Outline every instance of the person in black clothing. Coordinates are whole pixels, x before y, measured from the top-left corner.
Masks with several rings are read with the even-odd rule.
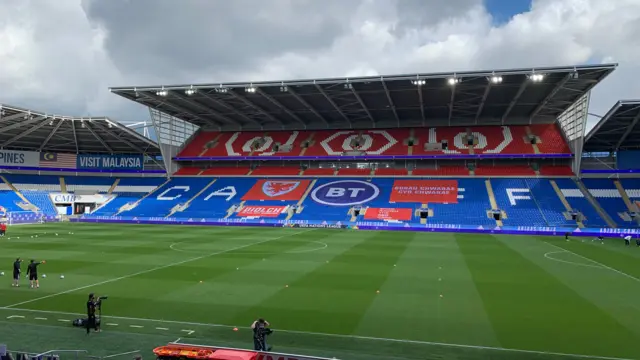
[[[86,324],[86,333],[89,334],[92,327],[96,332],[100,331],[98,323],[96,317],[96,310],[98,306],[98,302],[95,297],[94,293],[90,293],[86,306],[87,306],[87,316],[88,316]]]
[[[569,236],[572,234],[568,232],[566,233],[565,234],[565,240],[568,241],[569,241]]]
[[[37,267],[45,261],[35,262],[35,260],[31,260],[30,264],[28,266],[27,270],[27,274],[29,277],[30,284],[30,288],[34,288],[34,286],[39,289],[39,284],[37,272]]]
[[[268,331],[268,327],[270,326],[269,322],[265,321],[264,319],[260,318],[251,324],[251,329],[253,330],[254,350],[259,351],[270,351],[272,347],[268,347],[266,343],[266,338]]]
[[[12,286],[17,287],[19,287],[19,281],[21,273],[21,264],[22,260],[19,258],[17,258],[13,265],[13,281]]]

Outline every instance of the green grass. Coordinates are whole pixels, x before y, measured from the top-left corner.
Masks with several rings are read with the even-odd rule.
[[[53,349],[85,349],[98,356],[138,350],[150,357],[152,348],[180,338],[182,342],[235,347],[251,347],[251,334],[247,327],[255,318],[265,317],[276,331],[270,340],[276,351],[348,359],[567,359],[570,354],[635,359],[640,357],[640,249],[624,246],[620,240],[610,240],[603,245],[577,239],[567,242],[560,238],[437,233],[379,232],[314,229],[68,224],[11,227],[7,238],[0,238],[0,270],[5,272],[0,289],[0,342],[7,342],[9,349],[38,352]],[[81,316],[88,292],[110,296],[104,304],[103,333],[85,336],[83,330],[70,327],[71,320]],[[40,267],[41,289],[29,289],[24,278],[20,288],[11,288],[11,263],[17,257],[48,261]]]

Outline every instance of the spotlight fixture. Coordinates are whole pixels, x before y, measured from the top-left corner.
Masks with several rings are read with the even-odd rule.
[[[530,80],[534,82],[540,82],[544,80],[544,74],[534,73],[529,76]]]

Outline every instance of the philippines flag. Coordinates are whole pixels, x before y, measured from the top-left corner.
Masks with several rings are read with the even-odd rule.
[[[63,154],[47,152],[41,152],[40,155],[39,167],[48,168],[69,168],[74,169],[76,168],[77,156],[76,154]]]

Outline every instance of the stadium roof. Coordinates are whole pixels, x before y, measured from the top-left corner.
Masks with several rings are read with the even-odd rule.
[[[104,117],[72,117],[48,114],[7,105],[0,104],[0,148],[18,150],[76,153],[143,153],[151,155],[161,154],[158,144],[133,130],[117,122]]]
[[[511,124],[537,122],[552,122],[566,109],[616,68],[616,64],[444,73],[284,81],[246,82],[207,84],[123,87],[110,88],[112,92],[175,117],[205,128],[225,130],[302,129],[431,126],[486,124]]]
[[[615,151],[629,149],[640,149],[640,100],[622,100],[617,102],[586,136],[584,148],[584,152],[602,152]]]

